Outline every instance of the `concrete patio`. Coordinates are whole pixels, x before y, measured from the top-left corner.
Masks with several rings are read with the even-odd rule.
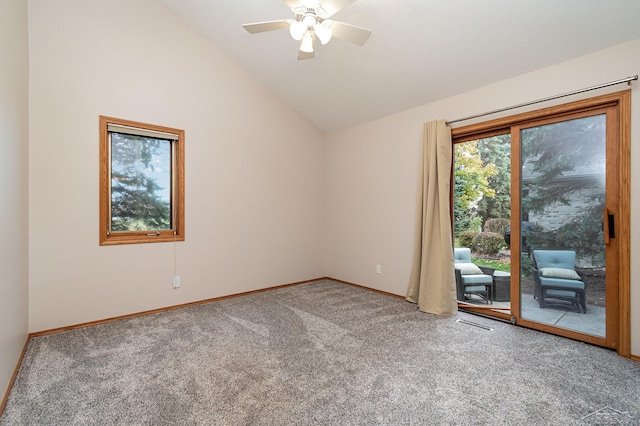
[[[533,321],[596,336],[605,337],[606,333],[605,308],[591,305],[587,305],[586,313],[579,313],[570,308],[566,308],[556,305],[552,307],[540,308],[538,302],[529,294],[523,294],[521,300],[521,317]]]
[[[601,337],[605,337],[606,333],[606,320],[605,308],[592,305],[587,305],[587,313],[577,313],[572,307],[566,307],[559,305],[549,306],[543,309],[539,307],[538,303],[531,294],[522,294],[521,305],[521,318],[565,329]],[[494,302],[492,306],[496,308],[510,308],[510,302]],[[466,302],[469,303],[486,306],[484,301],[474,298]]]

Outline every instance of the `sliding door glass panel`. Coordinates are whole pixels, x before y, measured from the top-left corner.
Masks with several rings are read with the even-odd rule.
[[[511,134],[505,134],[458,143],[454,147],[454,240],[456,248],[469,248],[471,256],[470,261],[483,269],[484,274],[490,275],[487,285],[485,276],[478,278],[478,285],[468,285],[461,289],[461,284],[470,283],[477,278],[470,278],[470,270],[463,270],[456,278],[458,300],[462,306],[474,305],[510,312],[510,252],[509,248],[511,205]]]
[[[606,335],[605,284],[605,251],[603,225],[606,189],[606,115],[601,114],[525,128],[520,131],[520,245],[521,249],[520,294],[520,318],[564,329],[601,337]]]

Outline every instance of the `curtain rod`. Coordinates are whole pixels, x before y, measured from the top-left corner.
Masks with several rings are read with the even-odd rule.
[[[512,106],[494,110],[487,112],[449,121],[446,121],[446,125],[449,126],[454,123],[460,122],[493,114],[523,107],[535,104],[557,99],[590,91],[624,83],[628,83],[629,87],[631,85],[631,81],[639,79],[638,75],[635,75],[622,79],[598,85],[570,92],[524,103]]]

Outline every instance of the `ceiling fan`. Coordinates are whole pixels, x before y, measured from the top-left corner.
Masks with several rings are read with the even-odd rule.
[[[288,28],[292,37],[299,42],[298,60],[309,59],[315,56],[314,44],[316,37],[323,45],[328,43],[333,36],[361,46],[365,43],[371,34],[371,31],[341,22],[328,19],[336,13],[357,0],[282,0],[293,12],[296,18],[247,24],[242,25],[251,34],[280,29]]]

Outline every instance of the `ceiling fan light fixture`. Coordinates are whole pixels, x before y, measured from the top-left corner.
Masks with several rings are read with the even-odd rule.
[[[330,27],[330,22],[325,21],[320,24],[314,25],[313,29],[314,29],[315,34],[323,45],[327,44],[331,40],[332,36],[332,31]]]
[[[302,41],[300,45],[300,50],[307,53],[311,53],[314,51],[313,44],[313,39],[310,33],[308,32],[302,37]]]
[[[295,21],[290,24],[290,33],[293,38],[298,41],[300,41],[308,29],[308,27],[304,22],[300,21]]]
[[[311,27],[317,24],[318,20],[314,12],[313,13],[312,11],[307,13],[303,16],[301,20],[307,27]]]

